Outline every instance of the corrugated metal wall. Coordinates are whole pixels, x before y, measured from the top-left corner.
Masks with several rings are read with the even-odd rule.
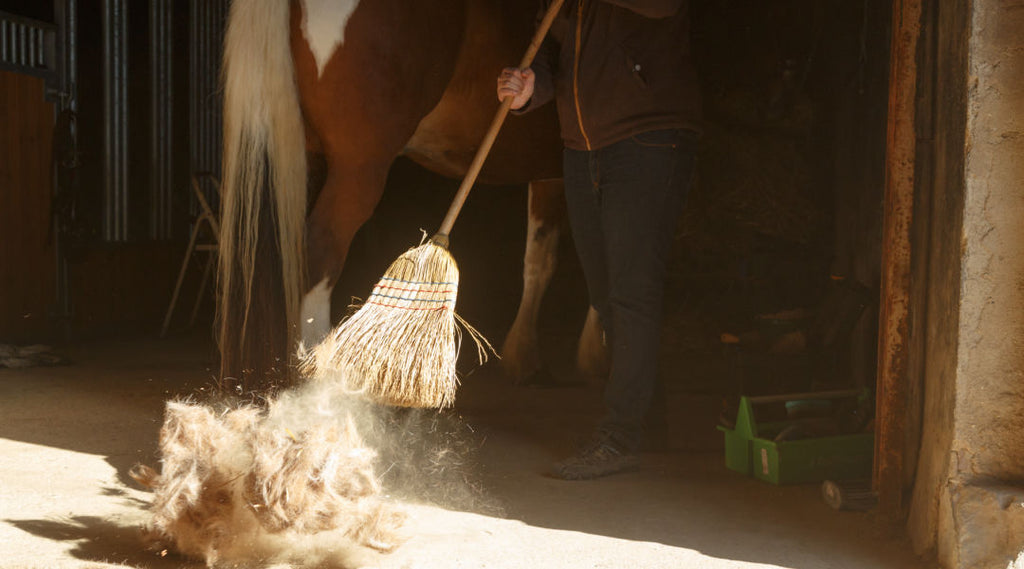
[[[55,60],[56,48],[56,25],[37,21],[0,11],[0,68],[41,77],[51,81],[56,75]]]
[[[174,274],[180,262],[180,250],[198,208],[189,183],[190,174],[208,171],[219,178],[221,141],[220,60],[229,0],[54,0],[47,23],[0,11],[0,70],[4,70],[0,125],[4,187],[0,189],[0,265],[16,273],[0,273],[0,325],[1,342],[29,329],[27,317],[49,322],[74,322],[76,330],[86,317],[118,326],[126,302],[140,305],[136,312],[154,312],[166,306],[162,269]],[[114,299],[104,295],[113,280],[147,283],[127,298],[123,290]],[[91,260],[101,250],[118,269],[116,278]],[[86,92],[78,99],[78,69],[88,70]],[[210,202],[219,205],[214,183],[204,182]],[[47,296],[30,307],[20,300],[26,294]],[[55,164],[50,141],[57,142],[59,162]],[[158,257],[167,259],[160,267],[152,266]],[[32,267],[38,265],[39,279],[32,276]]]
[[[220,89],[220,75],[223,40],[229,5],[229,0],[191,0],[190,8],[191,34],[189,47],[190,87],[189,111],[190,169],[192,174],[209,172],[219,180],[221,171],[222,119],[222,99]],[[219,203],[219,197],[209,179],[202,179],[201,186],[209,202],[216,208]]]
[[[128,95],[128,11],[127,0],[103,0],[103,68],[104,88],[103,103],[104,129],[103,138],[104,148],[102,230],[102,238],[106,241],[127,241],[129,237],[129,186],[128,163],[129,158],[128,135],[129,100]]]
[[[150,86],[150,114],[149,201],[150,205],[149,238],[156,240],[173,238],[173,200],[175,169],[173,147],[176,134],[174,127],[173,42],[173,0],[150,0],[149,6]]]

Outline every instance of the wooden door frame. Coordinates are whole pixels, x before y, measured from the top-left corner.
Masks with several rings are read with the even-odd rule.
[[[911,394],[920,392],[911,384],[921,378],[910,378],[910,336],[912,236],[917,158],[917,118],[920,40],[922,35],[922,0],[893,0],[893,11],[890,62],[880,289],[874,468],[873,485],[878,496],[879,512],[888,517],[902,518],[906,508],[904,501],[908,462],[908,430],[912,406]]]

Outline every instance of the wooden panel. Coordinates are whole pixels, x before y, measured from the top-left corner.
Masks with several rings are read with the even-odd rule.
[[[55,279],[56,265],[53,245],[49,237],[49,214],[52,190],[51,181],[51,145],[54,114],[53,106],[44,100],[44,84],[42,79],[0,70],[0,343],[19,343],[43,341],[52,335],[53,327],[49,315],[55,304]]]

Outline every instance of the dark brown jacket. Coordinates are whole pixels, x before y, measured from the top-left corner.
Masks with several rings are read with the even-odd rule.
[[[700,95],[690,55],[688,11],[685,0],[566,0],[532,66],[536,76],[534,93],[529,103],[517,112],[522,113],[556,99],[563,141],[567,147],[578,150],[597,149],[644,131],[671,128],[700,129]]]

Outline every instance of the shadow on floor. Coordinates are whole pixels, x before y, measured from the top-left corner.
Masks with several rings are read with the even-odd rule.
[[[819,484],[775,486],[726,470],[722,450],[707,450],[722,438],[715,429],[717,410],[706,409],[716,399],[705,395],[674,398],[669,408],[676,421],[688,421],[686,428],[700,432],[675,433],[674,450],[642,453],[642,469],[591,481],[567,482],[546,476],[550,464],[571,452],[571,438],[585,434],[600,416],[599,389],[595,386],[574,390],[525,390],[504,385],[496,378],[479,378],[468,387],[463,407],[473,428],[487,436],[480,457],[484,487],[506,507],[506,516],[532,526],[691,549],[711,557],[797,569],[846,568],[898,569],[923,567],[902,540],[902,529],[882,524],[869,513],[841,512],[830,509],[821,498]]]
[[[171,552],[150,551],[145,548],[138,528],[121,526],[111,521],[92,516],[75,516],[66,519],[44,520],[4,520],[9,524],[38,537],[60,542],[75,543],[68,553],[73,557],[87,562],[120,564],[139,569],[183,569],[204,567],[202,563],[194,563]]]

